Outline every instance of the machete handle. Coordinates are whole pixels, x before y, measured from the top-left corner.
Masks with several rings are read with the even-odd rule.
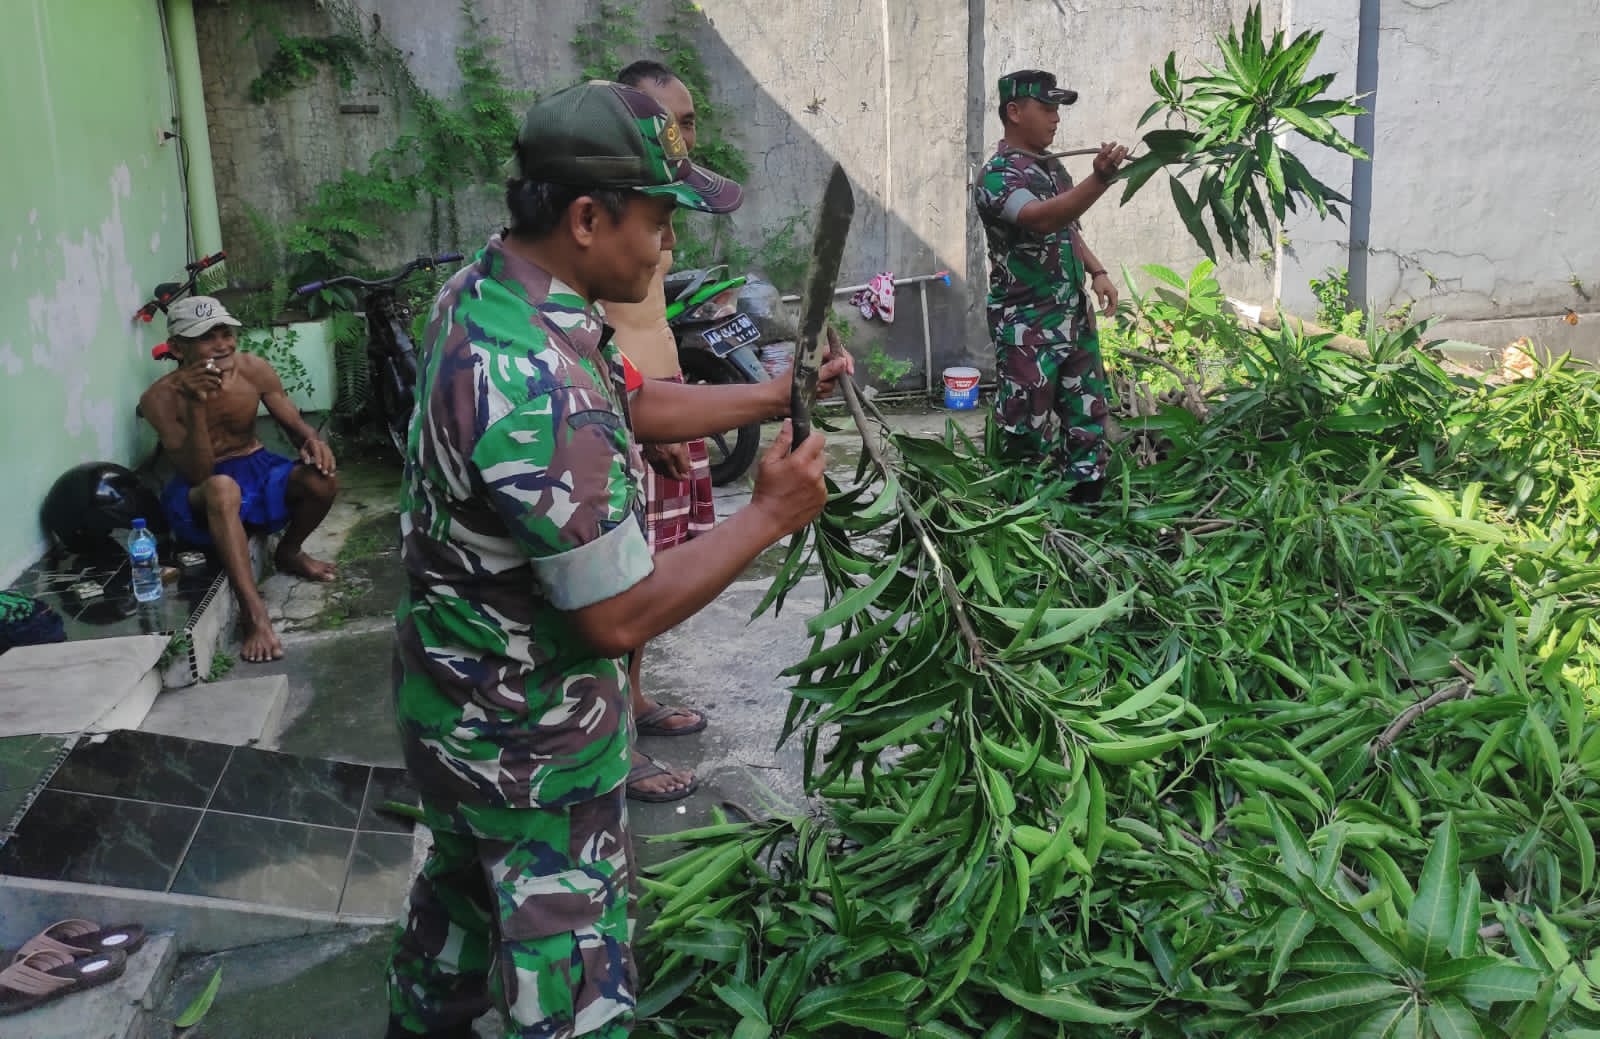
[[[791,453],[800,446],[809,435],[811,426],[809,411],[802,399],[802,391],[799,380],[795,379],[791,389],[790,415],[792,431]]]

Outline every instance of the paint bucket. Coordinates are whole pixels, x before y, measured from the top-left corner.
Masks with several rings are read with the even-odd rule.
[[[945,389],[945,407],[954,410],[970,410],[976,407],[979,394],[980,372],[974,367],[950,367],[943,370],[943,378]]]

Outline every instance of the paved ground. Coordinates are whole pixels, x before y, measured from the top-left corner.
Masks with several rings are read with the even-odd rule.
[[[778,671],[806,653],[805,619],[821,609],[821,579],[808,577],[790,596],[782,616],[749,620],[770,581],[780,550],[770,551],[708,608],[653,643],[645,658],[645,686],[653,697],[706,710],[712,722],[702,734],[645,738],[642,749],[665,762],[694,769],[702,782],[694,796],[675,804],[629,806],[645,861],[670,854],[670,846],[647,838],[704,823],[717,803],[728,798],[761,811],[790,811],[803,804],[798,746],[775,747],[788,697]],[[239,673],[284,673],[290,680],[290,699],[277,745],[284,751],[377,764],[400,765],[389,691],[391,613],[401,588],[395,549],[397,466],[380,456],[342,462],[343,493],[325,527],[307,547],[340,561],[340,582],[324,587],[273,576],[263,588],[287,649],[283,660],[265,665],[238,664]],[[237,1039],[307,1037],[322,1039],[366,1039],[383,1034],[382,966],[389,936],[387,928],[302,939],[204,957],[184,964],[161,1016],[171,1021],[220,966],[224,974],[221,994],[202,1027],[187,1034]],[[846,429],[829,437],[830,473],[842,484],[853,478],[860,442],[846,419]],[[942,429],[949,412],[893,415],[895,427],[923,433]],[[718,490],[718,515],[725,516],[749,502],[749,481]],[[969,430],[981,428],[982,412],[957,413]],[[498,1036],[497,1025],[484,1020],[481,1035]]]

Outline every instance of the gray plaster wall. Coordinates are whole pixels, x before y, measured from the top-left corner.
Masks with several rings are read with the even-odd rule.
[[[1353,292],[1379,314],[1414,301],[1413,316],[1440,315],[1437,333],[1496,346],[1527,334],[1544,350],[1600,358],[1600,307],[1593,298],[1600,276],[1600,217],[1595,204],[1600,163],[1600,11],[1593,0],[1554,0],[1509,4],[1438,0],[1379,3],[1375,0],[1293,0],[1291,19],[1295,28],[1323,28],[1327,34],[1318,56],[1324,71],[1337,72],[1336,92],[1370,91],[1370,190],[1364,188],[1348,161],[1321,160],[1317,169],[1331,184],[1354,189],[1356,208],[1350,226],[1291,221],[1281,273],[1285,306],[1308,312],[1316,307],[1305,285],[1329,266],[1350,268]],[[1576,326],[1559,319],[1570,306],[1581,318]]]
[[[736,138],[752,162],[746,205],[731,221],[741,239],[752,243],[793,216],[814,209],[833,160],[842,163],[857,188],[857,214],[841,279],[856,284],[883,270],[903,277],[949,270],[952,282],[928,287],[932,371],[961,362],[993,367],[982,317],[987,265],[969,199],[971,177],[998,138],[994,80],[1012,67],[1052,66],[1084,94],[1057,140],[1063,146],[1133,136],[1135,118],[1149,101],[1148,69],[1172,49],[1209,48],[1210,35],[1243,14],[1243,0],[1186,0],[1157,9],[1112,3],[1088,13],[1037,0],[840,0],[801,4],[704,0],[696,41],[715,81],[716,99],[739,117]],[[229,249],[244,256],[256,247],[249,211],[281,227],[313,200],[317,185],[347,168],[362,169],[373,151],[392,142],[402,125],[391,94],[370,70],[342,89],[329,73],[283,99],[259,106],[248,99],[247,87],[276,49],[270,33],[252,29],[250,4],[203,6],[199,13],[221,211]],[[575,80],[579,70],[570,41],[598,4],[481,0],[474,8],[502,41],[498,58],[517,89],[549,90]],[[1109,196],[1088,220],[1094,246],[1112,269],[1153,261],[1185,268],[1199,259],[1158,184],[1123,209]],[[405,53],[422,87],[447,96],[458,84],[455,56],[464,24],[455,8],[425,0],[358,0],[365,16]],[[857,351],[877,344],[918,364],[911,381],[921,381],[924,351],[919,292],[902,288],[894,325],[858,322]],[[500,201],[488,190],[458,206],[461,246],[469,249],[500,224]],[[427,247],[429,222],[421,213],[391,241],[367,244],[373,261],[400,260]],[[307,0],[274,5],[285,33],[328,33],[328,15]],[[1225,268],[1244,293],[1266,293],[1271,285],[1261,267],[1236,263]],[[636,4],[650,40],[671,9],[664,0]],[[376,115],[340,111],[376,105]]]
[[[848,285],[887,269],[902,277],[948,269],[952,284],[929,289],[933,373],[955,362],[993,367],[982,319],[987,263],[969,199],[971,177],[999,137],[994,80],[1018,67],[1051,67],[1082,96],[1064,119],[1056,145],[1066,148],[1137,137],[1135,122],[1152,97],[1147,71],[1175,49],[1189,72],[1216,55],[1213,36],[1242,21],[1246,0],[1169,0],[1160,4],[1056,0],[812,0],[808,3],[702,0],[696,39],[721,103],[737,115],[736,139],[752,162],[746,206],[730,220],[746,243],[815,206],[832,161],[840,161],[857,187],[858,211],[842,276]],[[1567,282],[1600,283],[1600,241],[1589,199],[1597,169],[1594,0],[1552,0],[1496,7],[1464,0],[1284,0],[1267,4],[1267,24],[1326,31],[1319,64],[1339,74],[1338,91],[1355,91],[1359,63],[1375,78],[1372,173],[1354,256],[1351,225],[1291,219],[1278,255],[1223,261],[1219,274],[1230,295],[1314,311],[1305,283],[1329,267],[1365,268],[1365,294],[1380,312],[1414,298],[1418,314],[1441,313],[1466,323],[1541,316],[1558,339],[1569,326],[1547,316],[1587,304]],[[230,251],[249,252],[252,238],[247,208],[282,226],[312,199],[317,185],[393,141],[401,127],[391,90],[367,70],[345,89],[328,73],[283,100],[256,106],[244,92],[275,46],[269,33],[250,34],[252,4],[202,6],[198,12],[224,229]],[[473,8],[503,42],[496,57],[516,88],[548,91],[576,80],[578,68],[571,41],[600,0],[478,0]],[[1200,259],[1159,176],[1125,207],[1109,194],[1085,219],[1089,241],[1113,272],[1157,262],[1185,271]],[[456,7],[427,0],[356,0],[368,19],[405,53],[421,86],[446,96],[458,85],[455,55],[464,24]],[[894,325],[862,324],[855,341],[859,353],[878,342],[922,368],[923,340],[917,292],[903,288]],[[461,200],[454,215],[459,240],[436,243],[471,250],[502,218],[493,186]],[[374,261],[405,258],[429,247],[430,228],[452,226],[425,213],[368,251]],[[272,7],[288,32],[326,33],[329,16],[310,0],[286,0]],[[1296,152],[1335,188],[1353,191],[1352,162],[1308,145]],[[672,8],[667,0],[634,3],[645,24],[640,57]],[[341,112],[353,105],[377,106],[376,115]],[[1087,159],[1073,159],[1068,168],[1087,176]]]

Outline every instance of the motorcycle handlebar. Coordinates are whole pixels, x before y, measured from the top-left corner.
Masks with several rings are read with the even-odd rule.
[[[144,304],[135,314],[135,320],[151,323],[157,311],[166,311],[167,305],[193,289],[200,273],[225,259],[227,252],[220,250],[184,266],[189,276],[183,283],[165,283],[157,288],[155,296]],[[171,291],[162,292],[163,288]]]
[[[348,285],[359,288],[386,288],[397,284],[414,272],[460,261],[464,257],[459,253],[447,253],[434,257],[421,255],[394,274],[382,279],[365,279],[350,274],[311,282],[294,289],[294,295],[307,295],[335,285]]]

